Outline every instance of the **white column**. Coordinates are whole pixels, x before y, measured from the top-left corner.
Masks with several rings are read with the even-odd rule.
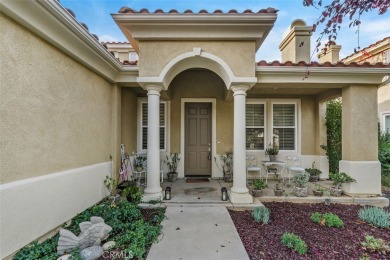
[[[246,115],[245,111],[246,103],[246,92],[249,87],[244,85],[240,85],[238,86],[234,86],[232,87],[234,99],[234,131],[233,154],[233,186],[230,193],[230,199],[232,203],[253,203],[253,199],[249,192],[248,188],[246,186],[246,132],[245,121]]]
[[[148,127],[147,150],[147,186],[144,191],[143,201],[157,200],[162,199],[162,189],[160,185],[160,149],[159,120],[160,92],[163,87],[152,85],[145,87],[148,92]]]

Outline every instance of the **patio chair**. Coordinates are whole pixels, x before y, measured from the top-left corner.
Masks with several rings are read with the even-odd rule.
[[[164,171],[163,167],[164,163],[164,161],[162,158],[160,161],[160,169],[161,179],[161,183],[163,183]]]
[[[248,180],[248,173],[251,172],[259,172],[259,178],[262,179],[261,170],[261,166],[260,168],[257,164],[257,160],[256,156],[252,155],[246,155],[246,177]]]
[[[300,160],[297,156],[293,156],[290,155],[286,156],[286,168],[288,172],[288,174],[289,184],[291,178],[294,173],[304,172],[305,170],[305,168],[301,167],[300,164]]]

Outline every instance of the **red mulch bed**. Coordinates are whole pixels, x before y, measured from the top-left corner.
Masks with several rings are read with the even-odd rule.
[[[327,206],[323,204],[305,204],[283,203],[272,202],[263,204],[271,210],[271,222],[267,225],[254,221],[251,216],[251,211],[240,211],[228,210],[249,256],[252,259],[358,259],[366,253],[373,259],[390,259],[390,255],[385,256],[375,253],[367,252],[361,247],[360,242],[363,241],[366,234],[390,242],[390,229],[381,229],[360,221],[358,217],[358,210],[362,207],[355,205],[346,205],[334,204]],[[287,231],[295,233],[301,237],[307,244],[309,249],[307,254],[303,256],[298,255],[296,252],[286,247],[280,242],[282,234]],[[309,219],[312,212],[318,212],[323,213],[330,212],[336,214],[344,221],[344,228],[330,228],[318,225],[314,223]]]

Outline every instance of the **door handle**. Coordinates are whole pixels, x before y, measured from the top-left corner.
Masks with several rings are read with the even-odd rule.
[[[208,153],[209,151],[208,156],[208,160],[211,160],[211,145],[209,142],[208,146],[209,144]]]

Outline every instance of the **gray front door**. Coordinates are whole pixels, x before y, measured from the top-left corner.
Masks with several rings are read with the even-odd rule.
[[[211,103],[186,103],[185,106],[185,176],[211,176],[211,135]]]

